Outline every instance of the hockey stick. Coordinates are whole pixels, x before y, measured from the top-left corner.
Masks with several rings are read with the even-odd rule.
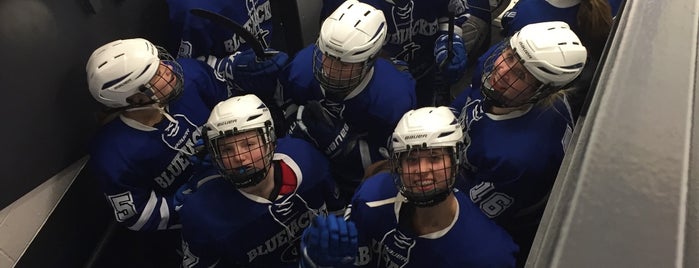
[[[432,105],[435,106],[445,105],[449,105],[449,103],[440,103],[440,102],[445,102],[450,99],[451,94],[450,90],[452,86],[444,80],[445,78],[443,74],[440,74],[436,79],[435,88],[433,94]],[[447,50],[447,56],[446,60],[440,63],[438,67],[438,72],[444,71],[444,66],[450,62],[454,56],[453,45],[455,21],[453,12],[449,12]]]
[[[190,13],[196,16],[207,19],[225,27],[228,28],[238,35],[251,47],[257,57],[263,59],[269,58],[275,54],[273,53],[265,52],[265,48],[261,42],[250,32],[242,26],[234,21],[220,14],[207,10],[198,8],[190,9]]]

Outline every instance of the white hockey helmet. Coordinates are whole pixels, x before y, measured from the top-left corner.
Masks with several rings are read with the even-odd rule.
[[[252,94],[233,97],[219,103],[214,107],[210,116],[207,122],[204,126],[204,139],[207,147],[212,156],[213,161],[224,178],[230,181],[238,188],[242,188],[255,185],[265,178],[269,170],[274,150],[272,145],[276,142],[272,117],[268,107],[256,96]],[[228,161],[222,158],[221,146],[223,142],[227,142],[225,138],[249,131],[256,131],[260,140],[260,144],[265,151],[263,158],[264,168],[260,169],[256,169],[251,167],[240,167],[230,168],[226,166],[223,161]]]
[[[422,207],[435,205],[443,201],[451,191],[457,174],[465,138],[465,134],[453,113],[449,108],[443,106],[439,107],[426,107],[408,111],[400,120],[392,135],[390,147],[394,176],[394,181],[402,195],[406,197],[409,202]],[[444,176],[446,188],[435,187],[431,191],[426,191],[406,185],[402,179],[411,175],[408,170],[403,170],[401,163],[405,157],[418,150],[446,149],[451,159],[451,165],[444,167]],[[414,172],[412,176],[419,176]],[[441,183],[435,180],[435,184]]]
[[[367,75],[373,66],[375,60],[385,41],[387,34],[386,20],[382,11],[368,4],[359,2],[355,0],[347,0],[330,15],[322,24],[314,53],[314,74],[323,88],[326,94],[335,94],[342,98],[354,89],[362,82],[371,78]],[[353,63],[361,65],[350,73],[346,70],[342,78],[333,77],[333,73],[338,74],[341,63]],[[335,67],[328,62],[329,58],[333,60]],[[335,71],[329,70],[335,68]]]
[[[530,103],[535,103],[540,100],[563,88],[577,78],[582,71],[587,58],[587,51],[577,36],[565,22],[555,21],[530,24],[526,26],[509,38],[502,41],[485,60],[482,75],[482,94],[496,106],[505,107],[515,107]]]
[[[104,45],[95,50],[90,57],[86,65],[87,79],[90,93],[96,100],[108,107],[113,108],[132,106],[140,106],[146,104],[135,104],[129,101],[129,98],[141,92],[153,100],[149,104],[157,102],[164,103],[178,96],[182,90],[183,75],[181,67],[163,48],[153,45],[150,41],[140,38],[133,39],[117,40]],[[149,84],[151,80],[156,74],[161,62],[171,67],[172,74],[176,76],[176,80],[170,93],[163,99],[155,98],[155,88],[151,88]]]
[[[587,51],[576,34],[572,31],[567,23],[560,21],[552,21],[526,25],[509,39],[509,43],[511,47],[523,61],[523,64],[527,69],[537,80],[546,85],[554,87],[562,87],[573,81],[582,71],[587,59]]]

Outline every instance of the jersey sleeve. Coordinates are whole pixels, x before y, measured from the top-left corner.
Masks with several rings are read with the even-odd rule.
[[[103,191],[108,202],[113,209],[115,219],[120,223],[130,229],[136,231],[151,231],[180,228],[179,221],[173,203],[173,197],[157,193],[147,184],[142,182],[150,181],[150,178],[145,178],[128,170],[126,166],[112,160],[106,165],[98,159],[91,159],[92,164],[91,168],[95,176],[100,180]]]

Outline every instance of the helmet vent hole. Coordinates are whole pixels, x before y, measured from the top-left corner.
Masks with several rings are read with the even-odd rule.
[[[119,54],[115,56],[114,55],[114,59],[118,58],[126,54],[124,53],[120,53],[122,54]]]
[[[364,13],[364,15],[365,17],[369,15],[371,12],[372,11],[368,11]]]
[[[565,45],[568,43],[566,42],[560,42],[562,43],[558,43],[558,45]]]
[[[136,77],[136,79],[142,76],[152,65],[153,64],[149,64],[149,65],[145,67],[141,73]]]
[[[259,115],[255,115],[248,117],[247,121],[251,121],[263,115],[261,114],[257,114]]]
[[[102,87],[103,90],[107,88],[109,88],[118,83],[122,81],[132,73],[129,73],[123,76],[110,81],[104,84]]]
[[[103,67],[103,66],[107,64],[107,61],[104,61],[103,63],[98,66],[98,69]]]
[[[439,138],[451,135],[451,134],[455,132],[453,131],[449,132],[445,132],[441,133],[438,137]]]
[[[556,75],[556,74],[542,67],[539,67],[538,69],[544,72],[549,74]]]
[[[361,20],[359,20],[355,23],[354,27],[357,27],[361,22]]]

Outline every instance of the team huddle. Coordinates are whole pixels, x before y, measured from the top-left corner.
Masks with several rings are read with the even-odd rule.
[[[490,47],[490,1],[472,0],[324,0],[317,41],[292,55],[270,48],[272,33],[271,8],[268,0],[195,1],[168,0],[170,18],[180,43],[178,51],[169,51],[142,38],[116,40],[95,49],[86,66],[90,94],[111,114],[90,143],[90,169],[97,178],[118,222],[132,230],[141,232],[176,230],[181,239],[182,267],[523,267],[530,249],[589,84],[582,74],[592,71],[604,44],[589,35],[589,25],[604,26],[607,34],[619,2],[603,0],[521,0],[504,16],[502,39]],[[196,7],[220,14],[246,29],[258,44],[214,20],[190,13]],[[464,79],[471,81],[453,97],[450,89]],[[598,23],[586,23],[579,14],[597,14]],[[265,53],[251,49],[261,44]]]

